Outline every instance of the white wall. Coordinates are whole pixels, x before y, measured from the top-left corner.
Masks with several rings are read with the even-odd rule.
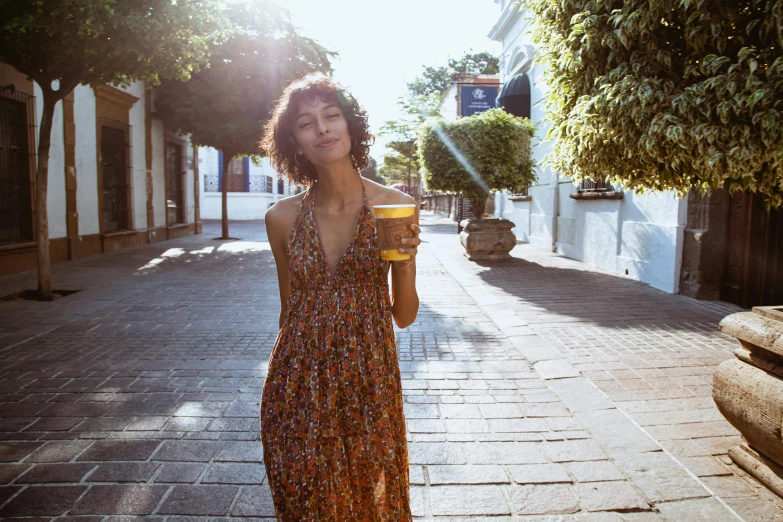
[[[99,226],[98,181],[97,166],[96,101],[93,89],[82,85],[76,87],[74,94],[75,152],[75,160],[77,184],[77,192],[76,197],[77,203],[79,235],[91,235],[100,233]]]
[[[52,130],[50,136],[50,144],[48,168],[47,210],[49,226],[49,237],[53,239],[67,236],[66,211],[65,171],[64,150],[63,121],[62,103],[58,103],[55,108],[53,117]],[[43,94],[37,82],[34,86],[36,108],[38,139],[40,140],[41,123],[43,114]],[[36,141],[36,152],[38,143]]]

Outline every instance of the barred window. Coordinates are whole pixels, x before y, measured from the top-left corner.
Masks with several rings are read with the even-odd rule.
[[[32,180],[35,170],[34,142],[35,138],[35,97],[15,91],[12,86],[0,87],[0,245],[28,242],[34,241],[33,214]]]
[[[592,179],[587,179],[580,182],[577,188],[577,192],[612,192],[616,190],[608,181],[602,180],[596,181]]]

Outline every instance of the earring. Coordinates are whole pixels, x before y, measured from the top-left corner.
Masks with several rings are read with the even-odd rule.
[[[299,166],[301,166],[299,162],[298,161],[298,154],[295,154],[295,157],[294,157],[296,165]]]

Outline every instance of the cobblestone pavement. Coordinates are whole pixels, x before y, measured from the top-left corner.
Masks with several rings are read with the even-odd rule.
[[[783,520],[783,503],[731,464],[725,452],[739,437],[722,418],[711,401],[711,374],[716,365],[730,356],[736,342],[717,331],[717,321],[735,308],[668,295],[635,282],[594,271],[577,262],[519,245],[511,261],[477,264],[463,259],[453,223],[425,214],[422,252],[419,257],[420,315],[415,325],[397,333],[408,423],[413,509],[416,517],[465,522],[469,520],[610,521]],[[4,520],[172,520],[273,520],[274,514],[260,459],[258,404],[269,355],[277,332],[278,301],[272,257],[260,222],[232,223],[233,242],[215,241],[217,223],[205,223],[205,234],[54,266],[55,288],[82,290],[52,303],[0,302],[0,517]],[[0,278],[0,296],[34,286],[34,273]]]

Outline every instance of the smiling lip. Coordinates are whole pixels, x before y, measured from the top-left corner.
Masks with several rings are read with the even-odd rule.
[[[336,138],[332,138],[324,140],[317,145],[319,147],[326,147],[332,145],[332,144],[337,142],[339,140]]]

